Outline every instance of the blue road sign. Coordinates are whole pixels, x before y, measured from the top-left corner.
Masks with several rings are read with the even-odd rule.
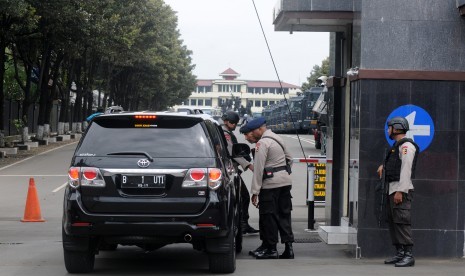
[[[412,139],[416,142],[420,149],[420,152],[426,149],[431,143],[434,137],[434,123],[430,115],[425,110],[420,107],[413,105],[405,105],[399,107],[392,112],[388,117],[386,121],[385,128],[385,135],[386,139],[391,146],[394,144],[394,140],[389,139],[387,122],[393,117],[400,116],[406,118],[409,124],[410,129],[407,133],[407,137]]]

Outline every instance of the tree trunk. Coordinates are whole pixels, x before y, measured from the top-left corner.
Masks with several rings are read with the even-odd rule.
[[[5,147],[4,132],[4,110],[3,106],[4,102],[4,81],[3,83],[5,72],[5,61],[6,43],[5,39],[2,37],[0,37],[0,147]]]
[[[44,125],[48,122],[46,108],[47,110],[47,103],[49,99],[50,95],[49,86],[49,70],[50,66],[51,46],[50,48],[47,41],[45,43],[42,55],[42,59],[40,81],[40,94],[39,107],[38,126],[37,139],[41,141],[44,137]]]

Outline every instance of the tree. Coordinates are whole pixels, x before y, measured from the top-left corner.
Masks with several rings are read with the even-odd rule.
[[[0,114],[3,115],[3,83],[7,82],[8,87],[12,87],[12,75],[16,79],[18,88],[11,88],[20,92],[24,108],[39,101],[39,127],[36,137],[40,139],[47,136],[52,104],[55,100],[61,100],[61,111],[59,119],[58,131],[61,135],[65,130],[64,126],[72,113],[73,129],[79,132],[84,120],[92,111],[95,106],[92,95],[94,89],[98,89],[104,96],[104,102],[100,104],[100,96],[97,104],[105,106],[107,102],[111,104],[122,105],[126,110],[153,109],[159,110],[178,103],[187,98],[195,87],[196,77],[193,73],[192,52],[184,46],[177,28],[177,14],[161,0],[127,0],[123,1],[105,0],[96,1],[80,0],[49,0],[45,1],[29,0],[0,0],[0,18],[2,24],[0,30],[0,93]],[[76,96],[72,112],[69,111],[71,83],[75,83]],[[5,64],[14,65],[14,73],[5,78]],[[31,91],[34,87],[32,75],[37,76],[37,91]],[[3,118],[0,118],[0,134],[3,129]],[[3,59],[8,49],[10,61]],[[23,123],[27,124],[27,114],[23,113]]]
[[[14,38],[18,33],[18,29],[21,29],[21,26],[29,26],[35,20],[34,11],[28,3],[24,0],[2,0],[0,3],[0,147],[4,147],[4,112],[3,105],[5,97],[4,84],[6,70],[5,65],[7,62],[6,58],[7,48],[10,47]]]
[[[329,56],[322,61],[321,66],[317,65],[314,65],[312,71],[310,72],[310,76],[307,77],[307,82],[303,83],[302,85],[302,89],[303,91],[307,90],[311,87],[315,86],[317,83],[316,81],[319,77],[324,76],[328,76],[329,74]]]

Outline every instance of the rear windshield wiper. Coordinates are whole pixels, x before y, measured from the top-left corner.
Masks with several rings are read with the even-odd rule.
[[[143,155],[147,157],[150,162],[153,162],[153,158],[146,152],[140,151],[125,151],[123,152],[114,152],[106,154],[108,155]]]

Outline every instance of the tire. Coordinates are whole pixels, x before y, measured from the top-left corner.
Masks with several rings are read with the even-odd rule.
[[[77,251],[70,251],[64,249],[64,258],[66,270],[70,273],[88,273],[93,271],[95,259],[95,255],[93,252],[83,251],[85,252]]]
[[[316,142],[315,140],[315,149],[321,149],[321,143],[318,139]]]
[[[74,248],[77,250],[71,250],[63,248],[64,255],[64,259],[66,270],[70,273],[88,273],[93,271],[95,260],[95,243],[88,238],[80,237],[76,237],[70,236],[65,233],[64,229],[62,229],[62,237],[63,243],[66,243],[70,248]]]
[[[235,250],[236,241],[234,231],[234,227],[233,226],[227,238],[230,244],[231,244],[229,252],[225,253],[209,253],[209,269],[211,273],[233,273],[236,268],[236,248]]]
[[[241,253],[242,249],[243,238],[242,233],[242,227],[241,223],[238,223],[237,231],[235,241],[235,252],[237,253]]]
[[[102,241],[99,246],[99,250],[104,251],[115,251],[117,249],[118,245],[119,244],[110,244]]]
[[[321,152],[320,154],[322,155],[326,155],[326,134],[324,133],[322,133],[320,137],[320,143],[321,147],[320,152]]]

